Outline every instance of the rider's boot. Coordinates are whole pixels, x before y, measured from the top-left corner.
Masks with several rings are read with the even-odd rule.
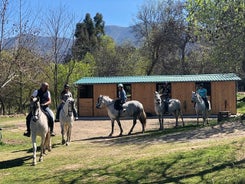
[[[25,131],[23,135],[27,137],[30,137],[31,133],[30,126],[31,116],[30,112],[26,118],[26,126],[27,128],[26,133]]]

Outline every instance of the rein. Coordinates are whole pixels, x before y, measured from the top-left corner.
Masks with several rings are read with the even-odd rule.
[[[73,112],[71,107],[70,109],[69,106],[71,106],[71,101],[69,101],[65,102],[68,103],[67,107],[68,105],[67,111],[68,109],[67,113],[67,115],[64,108],[65,104],[62,109],[64,113],[65,114],[66,114],[66,117],[71,117]],[[70,114],[71,114],[71,115],[70,116]]]
[[[37,102],[32,102],[35,104],[35,108],[37,109],[33,110],[32,108],[32,113],[33,121],[36,122],[39,118],[39,113],[40,115],[39,110],[39,108],[37,108]],[[37,112],[37,113],[36,114],[36,112]]]

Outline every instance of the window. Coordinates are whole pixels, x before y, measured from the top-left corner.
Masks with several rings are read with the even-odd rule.
[[[79,92],[79,98],[93,98],[93,85],[82,85],[81,87],[80,85]]]
[[[157,83],[156,86],[156,91],[157,91],[161,94],[165,93],[164,92],[164,91],[168,91],[170,99],[171,97],[171,83],[164,82],[162,83]]]
[[[211,83],[209,82],[196,82],[196,91],[198,89],[200,84],[203,84],[203,87],[207,89],[207,96],[211,96]]]
[[[131,90],[131,84],[123,84],[124,88],[125,91],[128,98],[131,98],[131,93],[132,95]],[[118,87],[117,90],[117,95],[116,95],[118,98]]]

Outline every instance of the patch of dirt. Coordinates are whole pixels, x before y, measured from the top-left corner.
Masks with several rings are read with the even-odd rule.
[[[142,129],[139,121],[137,123],[133,131],[131,136],[127,136],[130,129],[132,125],[132,120],[121,120],[121,124],[123,129],[123,138],[130,137],[137,137],[137,141],[140,141],[140,137],[142,138],[142,142],[146,140],[150,142],[160,141],[164,142],[181,141],[196,141],[206,139],[213,139],[239,137],[245,137],[245,124],[238,122],[225,122],[219,125],[213,126],[207,126],[202,128],[198,128],[190,131],[183,131],[165,134],[159,131],[159,126],[158,119],[147,119],[146,132],[145,134],[141,134]],[[91,140],[103,140],[117,138],[120,132],[117,124],[115,121],[114,133],[112,138],[108,136],[111,131],[111,124],[110,120],[80,120],[75,122],[72,131],[72,141]],[[173,119],[164,119],[165,123],[164,125],[165,129],[171,128],[175,126],[175,123]],[[59,136],[60,132],[60,128],[59,123],[55,123],[55,131]],[[192,123],[197,119],[185,119],[185,124]],[[148,134],[153,132],[162,133],[157,136],[153,137]],[[183,126],[180,123],[179,126]]]
[[[117,124],[115,121],[114,133],[112,137],[108,137],[111,131],[111,123],[109,119],[89,119],[83,119],[74,122],[72,132],[72,141],[85,141],[85,140],[98,142],[110,140],[110,144],[119,143],[125,143],[132,142],[137,144],[138,143],[171,142],[177,141],[181,142],[196,141],[211,139],[235,138],[245,137],[245,123],[243,124],[237,121],[233,122],[223,122],[222,124],[214,126],[206,126],[202,128],[197,128],[193,130],[182,131],[178,131],[171,133],[165,134],[164,131],[159,131],[159,125],[157,117],[152,119],[147,119],[146,131],[145,134],[141,134],[142,128],[140,122],[138,121],[133,131],[131,136],[128,136],[128,133],[132,125],[132,120],[121,120],[121,124],[123,129],[123,136],[119,138],[118,136],[120,132]],[[175,120],[172,118],[164,119],[164,125],[165,129],[171,128],[175,126]],[[16,131],[15,127],[16,128],[24,132],[26,128],[25,126],[25,122],[18,122],[13,130],[10,126],[11,131]],[[196,125],[196,118],[185,118],[184,120],[186,125],[191,124]],[[60,123],[55,123],[54,131],[59,137],[61,134],[60,127]],[[182,125],[179,121],[179,126],[183,126]],[[155,132],[155,136],[151,134]]]

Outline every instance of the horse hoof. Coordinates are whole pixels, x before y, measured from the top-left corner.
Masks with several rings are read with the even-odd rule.
[[[68,142],[67,141],[66,146],[69,146]]]
[[[38,163],[34,162],[33,161],[32,166],[34,166]]]
[[[62,140],[62,144],[64,145],[65,144],[65,140]]]

